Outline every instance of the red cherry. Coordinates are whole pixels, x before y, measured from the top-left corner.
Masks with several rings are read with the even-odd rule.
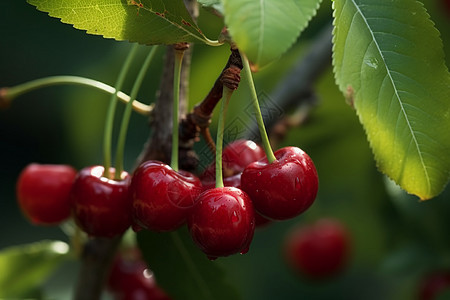
[[[133,215],[137,224],[144,228],[156,231],[170,231],[179,227],[185,223],[187,216],[193,208],[195,201],[201,190],[201,181],[191,173],[181,170],[177,172],[173,170],[170,166],[158,161],[147,161],[140,165],[134,173],[131,181],[130,192],[133,208]]]
[[[273,222],[269,219],[268,219],[261,215],[256,211],[255,212],[255,226],[256,228],[260,228],[264,227],[270,223]]]
[[[264,151],[259,145],[254,142],[250,140],[236,140],[228,144],[224,149],[222,155],[223,167],[224,173],[224,177],[228,177],[242,172],[247,165],[264,157],[265,155]],[[215,181],[215,162],[209,166],[205,170],[201,177],[202,180],[211,181]]]
[[[250,199],[242,190],[232,187],[224,187],[207,190],[198,196],[198,201],[188,219],[188,225],[189,231],[194,241],[199,247],[211,260],[221,256],[226,256],[240,252],[242,254],[247,252],[254,234],[255,224],[253,206]]]
[[[130,180],[128,173],[124,171],[121,175],[121,180],[114,180],[104,177],[104,166],[92,166],[81,170],[75,180],[71,193],[71,200],[73,204],[73,216],[76,222],[81,229],[90,235],[101,237],[112,237],[123,233],[131,224],[131,203],[128,197],[128,191]],[[115,169],[110,167],[110,173],[114,175]]]
[[[33,224],[40,225],[51,225],[60,223],[69,217],[71,208],[69,198],[70,190],[77,173],[75,169],[67,165],[43,165],[34,163],[27,166],[21,173],[18,179],[16,189],[18,202],[21,209],[24,214]]]
[[[114,259],[107,283],[107,288],[113,293],[115,300],[137,300],[141,299],[162,300],[170,300],[167,294],[157,285],[152,272],[148,269],[146,264],[141,257],[139,249],[132,248],[118,254]]]
[[[241,182],[241,177],[242,173],[238,173],[238,174],[223,178],[223,182],[224,186],[230,186],[238,188],[240,188]],[[206,191],[206,190],[215,188],[216,183],[215,179],[213,180],[209,180],[203,179],[202,182],[202,191]]]
[[[318,188],[318,176],[313,162],[309,156],[303,151],[296,147],[286,147],[275,151],[276,161],[269,164],[266,158],[262,159],[247,166],[244,171],[241,177],[241,184],[242,188],[250,197],[257,211],[264,216],[276,220],[285,220],[299,215],[312,205],[315,199]]]
[[[239,173],[232,176],[223,178],[223,180],[224,186],[228,186],[237,188],[241,189],[241,177],[242,173]],[[255,227],[262,227],[266,225],[272,221],[262,216],[257,212],[255,210]],[[215,188],[216,181],[202,181],[203,191],[207,191],[206,190]]]
[[[347,229],[337,220],[327,219],[322,219],[312,224],[300,227],[293,231],[287,236],[284,248],[285,257],[289,265],[293,267],[298,272],[312,279],[322,279],[337,274],[345,265],[347,261],[350,247],[349,236]]]
[[[427,275],[422,281],[420,285],[419,298],[421,300],[434,300],[438,298],[444,291],[450,289],[450,271],[443,270],[441,271],[436,271],[432,273]]]

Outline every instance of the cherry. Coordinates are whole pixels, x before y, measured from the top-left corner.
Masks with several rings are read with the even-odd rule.
[[[237,174],[227,177],[223,177],[223,182],[224,186],[230,186],[238,188],[240,188],[241,182],[241,177],[242,173],[237,173]],[[213,180],[202,180],[202,190],[204,191],[215,188],[216,183],[215,179]]]
[[[239,173],[232,176],[223,178],[224,187],[225,186],[235,187],[241,189],[241,177],[242,173]],[[264,226],[271,222],[272,221],[262,216],[257,212],[255,210],[255,227],[259,228]],[[203,192],[209,189],[215,188],[215,181],[202,181],[203,188]]]
[[[134,173],[131,181],[130,194],[132,199],[133,213],[135,221],[138,225],[144,228],[156,231],[170,231],[179,227],[185,223],[187,216],[193,208],[196,198],[201,192],[201,181],[191,173],[181,170],[177,172],[173,170],[170,166],[158,161],[147,161],[140,165]]]
[[[141,299],[162,300],[170,300],[167,294],[157,285],[152,272],[148,269],[146,264],[141,257],[141,253],[138,248],[131,248],[116,255],[107,281],[107,288],[113,293],[115,300],[137,300]]]
[[[332,219],[320,219],[314,223],[297,228],[286,237],[286,241],[284,245],[284,253],[286,261],[298,272],[312,279],[321,279],[329,277],[338,273],[345,265],[347,261],[350,247],[350,241],[348,231],[339,221]]]
[[[33,163],[27,166],[20,174],[17,183],[16,189],[18,202],[21,209],[24,214],[33,224],[40,225],[51,225],[60,223],[69,217],[71,208],[69,198],[69,194],[75,177],[77,172],[73,167],[66,165],[46,165]]]
[[[311,206],[315,199],[318,188],[318,176],[313,162],[309,156],[303,151],[296,147],[287,147],[277,150],[274,154],[276,159],[273,163],[268,163],[267,158],[261,159],[248,165],[244,170],[241,179],[241,184],[242,188],[251,198],[257,212],[268,218],[276,220],[283,220],[295,217]]]
[[[189,231],[194,241],[199,247],[211,260],[221,256],[226,256],[237,253],[243,254],[247,252],[254,234],[255,224],[253,206],[250,199],[242,190],[232,187],[222,187],[208,190],[199,195],[198,201],[188,218],[188,225]]]
[[[264,157],[265,155],[264,151],[259,145],[252,141],[248,140],[240,139],[241,140],[236,140],[230,143],[225,147],[223,151],[222,156],[224,175],[225,178],[235,175],[242,172],[247,165]],[[215,162],[206,168],[201,177],[202,181],[215,181]]]
[[[420,285],[419,289],[419,300],[434,300],[438,298],[443,292],[450,289],[450,271],[440,270],[442,271],[436,271],[429,274],[423,279]]]
[[[125,171],[120,175],[121,180],[115,180],[103,177],[104,171],[104,166],[92,166],[82,169],[78,174],[72,188],[70,197],[73,204],[73,215],[74,219],[80,228],[91,236],[106,237],[112,237],[123,233],[131,224],[131,203],[128,197],[128,190],[130,182],[130,176]],[[113,177],[115,173],[115,168],[110,168],[110,173]]]

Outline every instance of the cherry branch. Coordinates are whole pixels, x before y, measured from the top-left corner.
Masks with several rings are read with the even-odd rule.
[[[240,80],[240,73],[243,67],[242,61],[238,49],[231,47],[231,52],[228,61],[211,89],[204,99],[198,104],[194,108],[186,117],[181,120],[180,141],[180,145],[183,149],[186,156],[188,152],[190,157],[195,158],[195,160],[189,160],[188,163],[183,164],[184,169],[189,170],[193,170],[196,168],[198,161],[197,157],[193,151],[192,152],[193,145],[198,139],[200,133],[213,153],[215,153],[215,144],[212,138],[209,130],[209,126],[211,122],[213,111],[217,104],[222,99],[223,87],[225,86],[232,90],[237,90]]]

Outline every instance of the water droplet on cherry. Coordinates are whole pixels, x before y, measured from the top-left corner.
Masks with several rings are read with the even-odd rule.
[[[299,190],[303,187],[302,186],[300,182],[300,179],[297,177],[296,176],[295,183],[295,187],[298,191]]]
[[[241,255],[245,254],[249,251],[249,247],[247,247],[240,252]]]
[[[239,217],[237,216],[236,211],[234,211],[232,217],[231,216],[231,221],[234,223],[239,221]]]

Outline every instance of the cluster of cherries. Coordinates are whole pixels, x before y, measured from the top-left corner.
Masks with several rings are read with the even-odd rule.
[[[215,187],[215,165],[208,166],[200,178],[184,170],[176,171],[169,166],[159,161],[148,161],[141,164],[131,176],[125,171],[121,173],[117,180],[104,177],[104,167],[96,166],[85,168],[77,173],[72,167],[64,165],[44,165],[32,164],[25,168],[19,178],[17,185],[18,200],[23,211],[35,224],[57,224],[72,215],[79,227],[89,235],[99,237],[111,237],[121,234],[131,226],[136,230],[143,228],[159,232],[172,231],[186,223],[194,241],[207,256],[212,259],[237,253],[247,253],[256,225],[261,225],[272,220],[284,220],[297,216],[312,205],[318,189],[318,179],[315,167],[310,157],[298,147],[286,147],[274,152],[276,159],[272,164],[268,162],[261,147],[251,141],[237,140],[225,147],[222,157],[224,169],[224,187]],[[110,174],[114,178],[115,168],[110,168]]]

